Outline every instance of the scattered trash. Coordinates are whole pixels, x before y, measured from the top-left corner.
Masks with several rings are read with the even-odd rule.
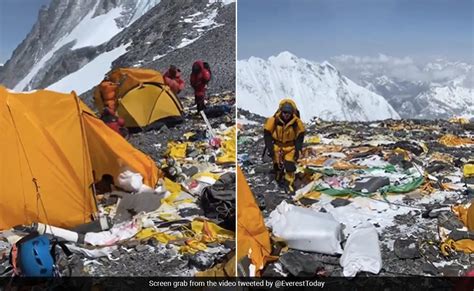
[[[372,224],[366,224],[360,226],[354,230],[347,240],[344,247],[344,251],[341,257],[340,262],[341,266],[344,268],[343,273],[345,277],[353,277],[360,271],[366,271],[374,274],[378,274],[382,267],[382,259],[379,244],[379,240],[377,232],[375,228]]]
[[[469,233],[466,213],[474,196],[474,177],[469,169],[474,158],[472,154],[474,133],[459,124],[441,120],[387,120],[376,122],[330,122],[319,120],[307,124],[305,145],[298,161],[295,184],[296,195],[290,196],[274,180],[271,162],[261,158],[263,150],[262,129],[265,118],[240,109],[238,120],[246,120],[239,132],[239,156],[238,162],[250,184],[256,200],[271,232],[275,236],[279,235],[272,224],[272,219],[279,210],[283,202],[313,212],[330,214],[335,221],[343,225],[342,232],[348,240],[364,225],[373,225],[383,267],[377,272],[374,268],[374,274],[381,276],[423,276],[435,274],[461,274],[470,264],[470,243],[474,241]],[[294,248],[290,242],[293,236],[284,237],[296,259],[287,261],[281,255],[277,262],[268,265],[271,270],[265,270],[265,274],[272,274],[280,276],[298,268],[298,259],[304,260],[308,253]],[[323,270],[333,276],[344,276],[344,269],[334,265],[331,259],[339,260],[336,254],[330,255],[312,252],[323,265]],[[303,218],[294,229],[307,223]],[[443,273],[443,266],[452,266]],[[275,269],[277,265],[283,266],[282,270]],[[308,137],[320,137],[319,141]],[[347,240],[343,251],[349,246]]]
[[[131,275],[130,270],[140,270],[140,276],[194,276],[198,270],[206,271],[215,267],[235,248],[235,177],[236,143],[235,124],[227,115],[206,119],[208,126],[201,116],[189,116],[189,120],[172,128],[160,127],[159,131],[146,131],[130,134],[129,140],[136,148],[120,137],[120,142],[109,144],[107,138],[97,138],[94,134],[91,140],[95,142],[90,148],[92,162],[98,178],[102,177],[101,183],[94,183],[101,190],[95,197],[91,195],[90,204],[95,206],[94,197],[98,208],[95,214],[96,220],[89,222],[81,216],[86,209],[82,207],[76,212],[68,210],[69,205],[76,201],[68,196],[68,203],[62,203],[60,208],[47,208],[47,217],[36,216],[36,211],[45,211],[40,207],[31,209],[30,218],[39,217],[44,220],[35,223],[18,221],[26,225],[0,231],[0,264],[7,263],[10,249],[15,242],[34,230],[53,238],[66,241],[74,259],[68,259],[62,253],[56,269],[63,276],[116,276]],[[49,191],[53,188],[44,183],[44,177],[40,175],[38,181],[40,192]],[[202,195],[214,199],[214,208],[201,204]],[[227,94],[212,99],[232,103],[233,95]],[[183,105],[194,103],[193,97],[182,97]],[[91,123],[96,131],[101,125],[111,132],[102,121],[98,120],[98,124]],[[110,158],[102,154],[96,158],[93,153],[101,153],[105,150],[110,153]],[[57,209],[68,215],[56,217]],[[61,222],[73,218],[78,223]],[[80,198],[87,192],[81,187]],[[57,189],[69,194],[68,190],[61,188]],[[76,177],[82,177],[83,172],[78,172]],[[213,137],[208,133],[212,127]],[[189,105],[183,109],[189,111]]]
[[[341,225],[330,214],[317,212],[313,210],[291,205],[283,201],[270,215],[267,225],[271,228],[274,235],[283,239],[287,242],[289,247],[295,249],[326,254],[342,254],[342,249],[340,245],[342,237]]]

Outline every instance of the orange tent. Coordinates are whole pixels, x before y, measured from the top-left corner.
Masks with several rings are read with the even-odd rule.
[[[256,267],[256,272],[258,276],[260,270],[265,266],[266,262],[272,259],[271,255],[271,245],[269,233],[264,223],[263,217],[256,203],[252,192],[240,167],[238,167],[237,172],[237,195],[238,201],[237,218],[238,216],[237,225],[237,260],[239,261],[247,255],[250,259],[251,263]]]
[[[92,187],[93,183],[101,179],[102,175],[109,174],[115,177],[125,168],[140,173],[144,178],[144,183],[154,187],[160,175],[152,159],[134,148],[123,138],[95,117],[93,113],[73,92],[66,94],[45,90],[40,90],[28,93],[16,93],[0,86],[0,128],[2,128],[0,162],[0,229],[6,229],[16,225],[40,222],[60,227],[71,227],[91,220],[97,210]]]

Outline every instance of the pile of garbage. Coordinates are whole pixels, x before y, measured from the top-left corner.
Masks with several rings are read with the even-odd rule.
[[[194,98],[182,98],[187,114],[184,122],[171,128],[164,126],[159,130],[137,133],[130,136],[129,142],[152,158],[163,174],[155,189],[145,185],[141,174],[126,170],[115,179],[117,185],[96,185],[100,220],[71,229],[65,229],[40,223],[22,226],[0,232],[0,272],[5,276],[12,276],[8,271],[10,251],[16,241],[34,231],[64,243],[71,253],[63,252],[57,247],[57,272],[63,276],[195,276],[231,259],[235,248],[235,191],[236,129],[233,117],[235,113],[233,92],[210,97],[209,108],[228,104],[224,113],[208,116],[196,113],[192,105]]]
[[[274,180],[271,161],[262,155],[264,149],[263,132],[264,118],[245,111],[239,111],[238,124],[239,129],[238,140],[239,152],[238,161],[258,202],[268,228],[274,236],[284,240],[289,250],[281,254],[278,260],[265,268],[262,276],[407,276],[411,275],[436,276],[463,276],[472,270],[472,254],[474,250],[473,230],[474,206],[470,207],[474,194],[474,132],[456,121],[388,120],[377,122],[327,122],[314,119],[307,127],[304,151],[298,162],[295,185],[297,190],[294,196],[285,193]]]

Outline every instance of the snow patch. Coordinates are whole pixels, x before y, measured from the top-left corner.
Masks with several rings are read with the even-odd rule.
[[[245,118],[238,118],[237,120],[237,124],[248,125],[259,125],[259,123],[251,120],[249,120]]]
[[[154,56],[152,60],[155,61],[159,59],[160,59],[166,55],[166,54],[162,55],[158,55]]]
[[[100,55],[79,70],[67,76],[48,87],[48,89],[61,92],[68,92],[75,90],[79,95],[87,91],[97,84],[98,80],[102,80],[104,76],[110,69],[111,63],[120,56],[126,53],[126,49],[130,44],[126,44],[104,53]]]
[[[136,5],[134,10],[135,10],[134,14],[132,18],[129,23],[130,24],[131,24],[135,21],[142,16],[152,8],[157,5],[162,1],[160,0],[139,0],[141,1],[137,1]]]
[[[209,4],[218,3],[220,2],[221,3],[224,5],[228,5],[232,3],[234,3],[237,1],[235,0],[209,0]]]
[[[28,85],[36,75],[53,56],[57,51],[67,44],[75,41],[74,45],[71,49],[73,50],[84,47],[91,46],[97,46],[106,42],[111,39],[126,27],[120,28],[116,24],[115,19],[120,17],[125,11],[123,6],[117,7],[104,14],[94,17],[93,16],[99,4],[98,1],[92,10],[87,14],[71,32],[57,41],[53,48],[38,61],[35,63],[29,72],[14,88],[15,91],[30,90]],[[140,0],[136,2],[134,15],[127,25],[127,26],[140,17],[153,7],[158,4],[161,0]]]
[[[187,46],[194,42],[204,35],[206,32],[218,27],[222,26],[224,24],[218,24],[215,20],[216,16],[217,18],[218,10],[214,8],[205,18],[199,19],[203,13],[199,12],[189,15],[181,21],[190,24],[194,23],[193,27],[198,34],[198,36],[191,38],[186,36],[182,39],[181,43],[177,45],[175,49],[179,49]]]
[[[200,36],[197,37],[192,39],[190,39],[186,38],[186,37],[182,39],[181,43],[175,48],[178,49],[179,49],[184,47],[194,42],[200,38]]]

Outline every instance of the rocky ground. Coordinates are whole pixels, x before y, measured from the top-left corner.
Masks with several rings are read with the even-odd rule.
[[[219,263],[230,259],[226,256],[235,249],[235,242],[232,236],[227,238],[201,240],[201,245],[189,251],[182,251],[187,245],[186,239],[172,239],[165,243],[159,239],[153,237],[149,239],[137,239],[133,237],[115,244],[110,250],[104,250],[105,255],[97,257],[86,256],[79,252],[75,252],[68,260],[62,253],[58,262],[59,268],[64,276],[194,276],[197,272],[207,270]],[[168,141],[181,142],[187,141],[183,134],[191,132],[205,137],[206,127],[202,117],[196,113],[192,97],[182,99],[186,114],[184,122],[174,127],[164,127],[159,130],[132,134],[129,139],[130,143],[147,154],[158,163],[168,157],[167,152]],[[162,213],[173,215],[173,219],[167,219],[172,222],[163,227],[163,220],[156,216],[152,219],[158,229],[167,233],[184,233],[185,229],[190,229],[192,221],[203,219],[217,224],[220,222],[208,217],[200,205],[199,193],[190,194],[183,191],[177,199],[183,195],[188,201],[163,210]],[[202,168],[210,167],[221,172],[235,172],[235,164],[227,165],[216,165],[216,150],[212,150],[208,146],[202,145],[186,152],[188,159],[177,162],[186,176],[187,180],[180,180],[165,170],[165,175],[175,182],[183,184],[194,181],[192,176]],[[208,105],[219,104],[228,104],[233,107],[230,113],[215,118],[208,118],[215,131],[232,128],[235,124],[235,95],[231,92],[221,94],[210,96]],[[8,265],[8,253],[10,245],[0,237],[0,274]],[[107,193],[98,197],[102,212],[109,207],[115,210],[117,198],[111,194]],[[77,246],[93,250],[92,248],[81,245]],[[194,238],[201,239],[201,235],[196,234]],[[194,168],[194,173],[187,172]],[[161,200],[157,198],[152,200]]]
[[[424,143],[428,149],[427,153],[409,154],[414,159],[403,162],[390,160],[398,171],[411,168],[413,163],[431,174],[431,178],[443,183],[450,183],[455,189],[441,189],[437,183],[426,192],[422,186],[408,193],[387,196],[387,200],[377,193],[370,197],[338,198],[323,194],[317,199],[302,198],[298,200],[286,193],[276,183],[271,172],[271,162],[266,158],[262,161],[262,153],[264,148],[262,125],[265,119],[246,111],[239,111],[238,121],[242,126],[238,140],[239,155],[237,160],[243,169],[268,225],[269,215],[282,201],[324,212],[329,212],[345,225],[344,235],[350,234],[350,229],[365,221],[372,223],[378,232],[382,258],[382,268],[378,276],[460,276],[473,265],[474,257],[460,252],[454,252],[448,257],[443,256],[439,249],[440,242],[439,227],[451,229],[462,227],[458,219],[450,210],[450,206],[470,201],[474,196],[472,190],[468,190],[468,185],[474,182],[462,177],[462,165],[474,159],[473,146],[449,147],[439,142],[439,138],[446,134],[451,134],[472,139],[473,132],[465,129],[459,124],[441,120],[432,121],[412,120],[373,122],[328,122],[313,120],[307,127],[307,136],[320,136],[320,141],[315,145],[304,144],[308,148],[315,146],[311,154],[321,155],[320,145],[339,145],[343,148],[337,153],[324,153],[336,159],[343,157],[348,161],[357,164],[365,164],[364,160],[378,160],[385,166],[391,163],[383,159],[395,149],[395,143],[399,141],[414,141]],[[339,263],[339,257],[306,252],[291,249],[286,253],[282,254],[277,262],[271,264],[264,270],[264,276],[342,276],[342,268]],[[325,173],[315,182],[344,181],[341,177],[358,176],[360,172],[348,170],[341,170],[331,174]],[[377,145],[381,151],[354,159],[340,153],[347,153],[363,145],[373,148]],[[296,182],[297,188],[301,188],[313,180],[306,174],[308,168],[300,164]],[[444,154],[448,157],[441,166],[429,168],[435,164],[433,158],[435,153]],[[353,212],[355,216],[345,219],[343,213]],[[312,155],[307,151],[301,161]],[[359,276],[374,276],[368,273],[359,273]],[[297,194],[305,194],[299,190]]]

